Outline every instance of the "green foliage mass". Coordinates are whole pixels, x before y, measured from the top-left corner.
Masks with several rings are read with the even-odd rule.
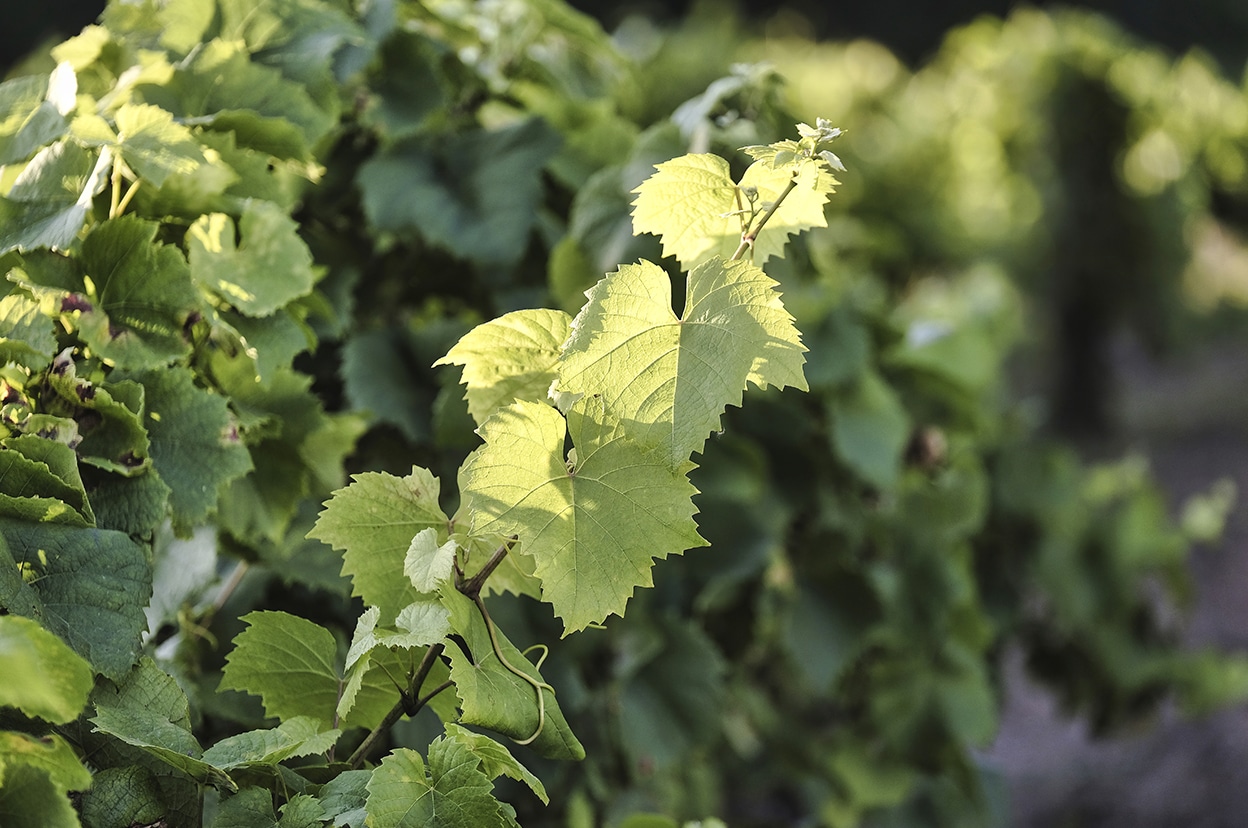
[[[1073,216],[1106,148],[1124,147],[1115,216],[1167,231],[1124,267],[1158,289],[1134,294],[1127,318],[1152,320],[1188,249],[1178,226],[1210,228],[1212,194],[1243,194],[1242,96],[1193,57],[1172,64],[1090,20],[1025,13],[958,32],[930,66],[910,75],[877,46],[822,47],[824,111],[792,113],[773,70],[740,64],[702,90],[683,73],[655,82],[694,33],[673,34],[645,70],[591,22],[558,1],[151,0],[111,3],[99,21],[0,85],[0,676],[0,822],[6,825],[352,826],[629,826],[827,824],[991,824],[1000,810],[994,773],[975,758],[997,729],[1002,653],[1020,648],[1036,673],[1103,730],[1140,719],[1168,695],[1205,710],[1248,693],[1244,661],[1180,649],[1143,585],[1180,599],[1190,541],[1216,535],[1227,493],[1198,501],[1178,528],[1145,470],[1132,461],[1092,467],[1040,436],[1001,371],[1019,344],[1025,303],[1051,269],[1083,273],[1095,258],[1039,231],[1039,214]],[[1094,114],[1109,89],[1116,107],[1092,150],[1042,131],[1031,107]],[[1139,75],[1205,90],[1174,110]],[[800,79],[809,51],[791,50],[785,69]]]

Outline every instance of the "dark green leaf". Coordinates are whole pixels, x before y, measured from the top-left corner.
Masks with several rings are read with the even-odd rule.
[[[43,608],[43,622],[102,674],[115,679],[125,674],[138,656],[141,633],[146,625],[143,610],[151,595],[150,571],[145,552],[126,535],[115,531],[32,524],[0,519],[0,530],[16,563],[28,571]]]
[[[240,439],[225,398],[197,386],[190,369],[172,368],[162,371],[150,371],[132,376],[146,389],[146,409],[144,419],[150,437],[152,463],[171,490],[169,501],[172,508],[175,528],[186,531],[204,521],[215,508],[220,490],[253,467],[250,455]]]
[[[467,133],[451,145],[431,147],[420,141],[406,141],[376,155],[361,167],[358,177],[364,208],[371,224],[380,231],[411,231],[458,256],[485,265],[506,265],[516,262],[523,253],[536,218],[541,184],[541,167],[558,146],[558,136],[540,120],[534,119],[498,130]]]
[[[79,322],[82,337],[95,353],[124,369],[138,370],[160,367],[190,352],[185,330],[189,317],[201,312],[202,300],[191,281],[186,262],[178,248],[155,241],[160,225],[127,215],[96,225],[84,241],[80,263],[95,287],[87,294],[94,308],[81,314]]]
[[[121,768],[106,768],[93,774],[91,787],[82,798],[83,822],[88,826],[129,825],[147,825],[155,822],[165,814],[156,778],[149,769],[137,766],[128,766]]]

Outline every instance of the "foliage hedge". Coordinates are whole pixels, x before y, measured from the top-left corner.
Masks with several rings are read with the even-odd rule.
[[[955,31],[932,62],[912,73],[878,45],[763,41],[694,23],[670,35],[625,26],[615,40],[559,1],[152,0],[111,3],[97,25],[29,62],[0,88],[2,429],[0,460],[0,820],[6,825],[678,825],[1002,824],[1004,783],[980,757],[998,727],[1003,661],[1011,651],[1101,732],[1147,718],[1165,698],[1199,712],[1245,697],[1248,661],[1182,648],[1171,610],[1188,600],[1187,551],[1216,534],[1231,494],[1219,487],[1174,518],[1156,483],[1137,459],[1088,465],[1047,426],[1105,428],[1103,349],[1116,325],[1163,344],[1195,322],[1175,299],[1185,290],[1212,303],[1239,289],[1207,264],[1212,245],[1242,257],[1235,230],[1248,176],[1248,101],[1199,54],[1173,60],[1092,17],[1025,12]],[[775,145],[821,116],[849,129],[836,145],[849,170],[814,226],[765,263],[807,348],[803,393],[765,386],[726,412],[690,470],[702,548],[664,559],[621,616],[568,637],[521,563],[506,563],[478,617],[483,580],[459,579],[442,604],[456,621],[459,651],[395,618],[414,573],[376,567],[432,529],[431,562],[473,481],[465,459],[491,432],[471,372],[507,374],[504,347],[476,364],[451,349],[479,324],[547,308],[577,315],[603,274],[640,259],[664,262],[677,288],[695,280],[633,223],[635,192],[660,164],[692,152],[722,155],[736,181],[751,162],[739,147]],[[526,747],[510,702],[472,694],[458,652],[523,658],[510,641],[549,647],[541,669],[494,671],[528,705],[551,698],[551,745]],[[399,544],[353,546],[371,518]],[[1057,374],[1051,399],[1034,394],[1036,363]],[[494,564],[527,560],[523,540],[502,542]],[[706,79],[706,55],[751,60]],[[303,714],[326,691],[332,721]],[[420,694],[424,680],[452,682],[455,693]]]

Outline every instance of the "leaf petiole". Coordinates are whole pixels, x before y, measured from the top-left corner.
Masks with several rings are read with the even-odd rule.
[[[730,261],[740,260],[747,250],[751,250],[754,242],[768,221],[776,212],[781,204],[787,196],[796,186],[798,173],[794,172],[786,186],[766,210],[757,224],[753,229],[743,233],[740,245],[731,257]]]

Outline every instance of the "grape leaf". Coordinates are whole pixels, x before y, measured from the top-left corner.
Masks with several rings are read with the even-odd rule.
[[[0,84],[0,166],[24,161],[42,147],[61,137],[69,126],[65,116],[74,108],[77,83],[72,67],[62,63],[48,76],[30,76],[11,79]]]
[[[60,399],[49,396],[45,399],[45,410],[56,415],[72,418],[71,422],[81,425],[82,437],[76,447],[81,461],[85,464],[127,476],[142,474],[150,468],[149,439],[139,417],[143,404],[144,388],[137,383],[119,380],[104,386],[79,377],[70,350],[66,349],[55,357],[47,377],[47,383]]]
[[[542,401],[556,376],[555,368],[561,346],[570,333],[571,317],[561,311],[542,309],[531,309],[512,312],[480,325],[461,338],[447,354],[433,365],[455,364],[463,366],[462,381],[467,387],[465,395],[470,413],[480,426],[495,410],[515,400]]]
[[[896,483],[902,470],[902,457],[911,434],[911,424],[904,405],[892,388],[872,370],[863,373],[854,384],[837,392],[827,403],[831,418],[830,444],[839,458],[866,482],[880,489],[891,489]]]
[[[417,752],[404,748],[396,749],[382,761],[367,784],[368,796],[366,803],[367,823],[371,828],[501,828],[512,825],[500,812],[501,803],[493,796],[491,780],[479,769],[480,762],[465,746],[455,741],[439,738],[430,744],[428,770]]]
[[[771,256],[781,256],[789,236],[810,228],[826,226],[823,207],[837,182],[818,162],[803,163],[796,171],[790,165],[776,169],[769,161],[757,161],[748,168],[738,185],[732,181],[727,160],[712,154],[690,154],[656,165],[657,172],[635,189],[633,220],[636,233],[653,233],[661,238],[664,255],[674,256],[687,271],[717,256],[728,260],[738,248],[746,231],[743,221],[752,228],[758,223],[751,212],[761,215],[795,178],[795,184],[753,243],[753,261],[762,266]],[[755,193],[753,202],[746,194]]]
[[[37,248],[65,249],[71,246],[83,226],[95,195],[105,186],[113,159],[107,150],[96,156],[76,144],[62,141],[44,148],[26,166],[18,176],[6,197],[0,195],[0,254],[13,250],[27,250]]]
[[[359,618],[346,658],[346,682],[339,699],[337,713],[341,720],[351,715],[354,720],[369,714],[356,708],[361,689],[376,702],[379,689],[388,699],[392,688],[380,682],[383,675],[400,675],[411,670],[417,658],[411,651],[430,645],[442,640],[450,631],[447,610],[433,597],[409,605],[399,612],[394,629],[377,627],[380,613],[377,607],[369,607]],[[399,663],[398,670],[393,669],[396,659]],[[372,678],[371,687],[365,682]],[[391,705],[383,705],[383,711]]]
[[[96,715],[90,720],[95,731],[109,734],[157,759],[162,763],[199,782],[212,785],[223,790],[236,790],[235,783],[228,775],[200,759],[202,751],[190,728],[189,706],[185,695],[174,679],[163,671],[149,658],[143,658],[137,667],[114,685],[102,684],[93,696]]]
[[[3,766],[3,783],[0,787],[0,824],[14,828],[78,828],[81,824],[69,799],[44,768],[32,764],[13,762]]]
[[[322,828],[325,812],[319,801],[308,794],[299,794],[290,798],[279,810],[281,815],[276,828]]]
[[[239,437],[225,398],[197,386],[189,368],[175,367],[160,371],[148,371],[131,376],[144,387],[146,394],[144,420],[151,442],[150,451],[153,464],[171,490],[169,498],[175,529],[183,533],[206,519],[216,507],[219,490],[252,469],[251,457]]]
[[[542,119],[532,118],[501,129],[460,133],[453,143],[440,142],[431,147],[425,140],[410,139],[383,150],[362,165],[357,178],[365,213],[371,225],[380,231],[416,230],[425,239],[460,257],[488,266],[511,265],[522,257],[537,218],[542,186],[542,165],[558,147],[559,137]]]
[[[590,405],[602,406],[599,400],[588,398],[571,407],[566,427],[575,448],[564,463],[565,422],[556,410],[544,405],[519,401],[499,411],[479,429],[486,444],[469,457],[461,470],[461,489],[474,519],[473,532],[518,535],[523,551],[534,558],[544,598],[565,623],[565,634],[602,621],[612,613],[621,614],[636,586],[652,586],[652,560],[706,544],[696,531],[692,498],[696,491],[684,476],[694,465],[686,461],[673,469],[665,457],[630,440],[609,415],[589,416]]]
[[[549,798],[541,781],[516,760],[504,745],[485,735],[476,733],[454,723],[447,723],[445,727],[446,735],[459,742],[480,760],[482,771],[492,780],[501,775],[523,782],[533,791],[544,804],[549,804]]]
[[[32,436],[16,437],[0,442],[6,450],[0,451],[0,515],[36,523],[56,523],[80,527],[90,526],[94,519],[80,511],[86,502],[81,480],[74,486],[58,476],[44,463],[30,457],[9,445],[15,443],[31,453],[39,453],[42,447],[52,450],[53,445],[68,453],[73,464],[73,450],[62,444]],[[73,473],[77,479],[76,464]]]
[[[365,603],[379,608],[383,619],[390,620],[404,607],[421,597],[408,578],[400,577],[412,539],[421,529],[432,528],[441,532],[447,525],[447,518],[438,504],[440,481],[424,468],[414,467],[411,474],[402,479],[386,473],[369,472],[353,476],[353,483],[333,494],[309,535],[344,551],[342,573],[352,578],[353,594],[364,599]]]
[[[406,381],[415,360],[406,333],[390,327],[377,330],[358,332],[349,338],[344,348],[342,367],[346,396],[354,410],[369,412],[376,421],[393,425],[411,442],[417,444],[428,440],[430,432],[430,411],[433,402],[429,391],[422,383]]]
[[[90,665],[71,650],[58,638],[31,619],[8,615],[0,617],[0,673],[6,677],[0,685],[0,706],[15,707],[27,715],[60,724],[72,721],[86,704],[93,685],[93,675]]]
[[[245,787],[237,793],[221,801],[210,828],[277,828],[278,823],[273,808],[273,797],[269,791],[258,787]]]
[[[196,282],[210,289],[244,314],[255,317],[267,316],[311,290],[316,278],[309,249],[297,233],[297,226],[282,208],[269,202],[252,200],[247,202],[237,228],[241,240],[236,247],[234,222],[229,216],[218,213],[203,216],[192,225],[186,235],[191,275]]]
[[[81,115],[73,122],[72,133],[80,142],[89,146],[110,146],[140,178],[160,187],[171,175],[192,175],[207,161],[199,144],[187,127],[174,121],[172,114],[156,106],[145,104],[125,103],[114,114],[116,133],[103,118],[94,114]]]
[[[202,299],[192,283],[187,265],[179,249],[155,240],[161,225],[127,215],[97,224],[83,242],[81,264],[96,289],[87,293],[93,308],[82,313],[79,320],[81,336],[97,355],[127,369],[159,368],[191,351],[184,333],[189,317],[201,312]]]
[[[225,771],[245,766],[274,765],[287,759],[326,752],[335,744],[341,730],[323,730],[316,719],[298,716],[279,723],[279,727],[249,731],[225,738],[213,745],[203,753],[202,760]]]
[[[90,720],[97,732],[106,733],[151,755],[198,782],[211,785],[223,790],[236,790],[237,786],[227,774],[198,758],[200,751],[198,743],[190,732],[171,723],[158,713],[141,708],[96,707],[96,715]]]
[[[57,351],[54,322],[40,311],[39,303],[20,292],[14,292],[0,300],[0,361],[24,365],[34,371],[42,370],[50,361],[50,355]]]
[[[759,386],[807,388],[802,371],[804,349],[792,319],[783,306],[774,281],[753,264],[714,259],[696,267],[688,276],[684,314],[678,319],[672,311],[670,279],[662,269],[648,261],[624,266],[591,289],[588,302],[577,316],[559,368],[558,391],[576,394],[598,394],[632,438],[648,446],[657,446],[673,468],[701,450],[708,435],[719,428],[720,415],[727,405],[740,405],[747,381]]]
[[[411,541],[404,563],[404,572],[418,591],[425,593],[432,593],[450,579],[455,558],[457,546],[454,541],[449,541],[441,546],[437,545],[437,532],[430,527],[419,532]]]
[[[449,589],[441,594],[442,603],[450,612],[451,628],[461,635],[445,651],[451,663],[451,678],[460,701],[460,722],[486,728],[514,739],[528,739],[537,734],[530,747],[540,755],[550,759],[585,759],[585,750],[568,724],[551,689],[542,688],[542,709],[538,708],[537,689],[503,665],[494,651],[489,630],[472,599],[457,590]],[[507,663],[539,682],[543,682],[541,673],[500,630],[494,629],[494,639]]]
[[[80,512],[90,523],[94,523],[94,515],[85,494],[84,485],[79,472],[77,455],[71,447],[59,442],[32,435],[24,435],[3,439],[2,445],[47,468],[60,483],[55,492],[47,492],[64,500]]]
[[[320,801],[325,813],[325,818],[333,826],[349,826],[349,828],[364,828],[366,816],[367,785],[373,774],[373,770],[348,770],[339,774],[323,786],[318,793]]]
[[[67,741],[61,735],[53,733],[38,737],[11,731],[0,731],[0,763],[13,765],[22,764],[40,768],[46,772],[54,785],[62,791],[83,791],[92,785],[92,775],[83,765]]]
[[[6,540],[14,562],[29,573],[32,588],[37,592],[45,626],[91,663],[97,672],[114,679],[125,674],[139,654],[140,636],[146,625],[143,609],[151,597],[151,575],[145,550],[123,533],[97,529],[85,529],[0,519],[0,534]]]
[[[339,689],[339,676],[335,663],[337,649],[332,634],[326,629],[308,620],[279,611],[250,612],[241,618],[249,627],[234,638],[234,648],[227,657],[219,690],[233,689],[260,696],[267,715],[284,721],[298,717],[309,717],[327,729],[332,727]]]
[[[132,765],[118,768],[104,768],[93,775],[91,787],[82,798],[83,823],[87,825],[148,825],[160,819],[165,813],[155,775],[145,767]]]
[[[334,117],[317,106],[302,86],[284,78],[278,70],[253,62],[242,43],[214,39],[196,50],[178,66],[172,78],[162,84],[140,84],[135,89],[147,102],[216,130],[232,131],[239,145],[263,151],[282,159],[311,160],[313,145],[334,125]]]
[[[99,471],[90,476],[89,494],[98,526],[105,529],[113,529],[131,535],[143,535],[149,533],[166,518],[168,511],[169,488],[152,468],[145,473],[130,477]]]

